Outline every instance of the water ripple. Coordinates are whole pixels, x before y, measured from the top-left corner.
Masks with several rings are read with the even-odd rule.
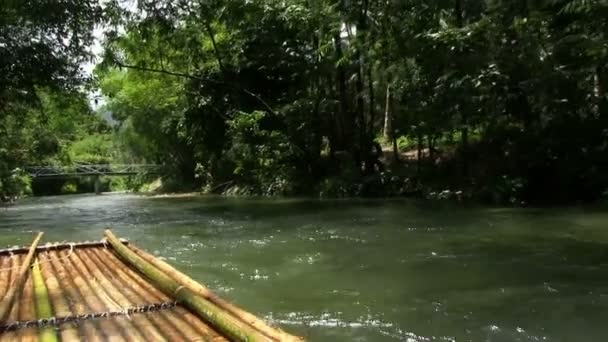
[[[361,316],[351,320],[344,318],[342,312],[314,314],[299,312],[292,312],[278,315],[271,313],[265,316],[266,320],[273,324],[299,326],[330,328],[361,329],[367,329],[374,330],[383,335],[410,342],[429,341],[432,339],[402,330],[393,323],[384,321],[377,316],[371,315]]]

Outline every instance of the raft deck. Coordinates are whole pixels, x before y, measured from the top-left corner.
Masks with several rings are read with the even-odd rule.
[[[300,339],[268,325],[260,319],[225,301],[200,284],[158,259],[124,240],[119,240],[107,230],[106,239],[96,242],[49,244],[37,247],[37,240],[28,248],[0,249],[0,340],[41,341],[75,341],[79,340],[96,341],[249,341],[253,340],[270,341],[300,341]]]

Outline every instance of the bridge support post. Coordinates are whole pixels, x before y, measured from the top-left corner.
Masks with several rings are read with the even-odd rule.
[[[100,195],[101,193],[101,185],[100,176],[98,175],[94,177],[94,190],[96,195]]]

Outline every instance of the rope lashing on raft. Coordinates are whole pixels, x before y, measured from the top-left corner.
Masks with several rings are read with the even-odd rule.
[[[75,248],[102,247],[108,248],[109,244],[105,239],[100,241],[95,241],[73,242],[68,242],[66,241],[62,242],[48,243],[42,246],[38,246],[37,249],[38,252],[43,251],[50,251],[54,250],[67,249],[68,247]],[[29,251],[28,247],[20,246],[13,246],[13,247],[2,249],[0,249],[0,257],[5,256],[12,256],[18,254],[24,254]],[[128,240],[124,239],[119,240],[124,244],[129,244]]]
[[[0,325],[0,331],[5,332],[18,330],[33,327],[45,327],[52,326],[57,327],[64,324],[81,322],[83,321],[99,319],[106,319],[118,316],[128,316],[132,314],[156,312],[163,310],[171,309],[177,306],[177,301],[169,302],[130,307],[117,311],[110,311],[60,317],[56,317],[45,319],[18,321]]]
[[[73,243],[67,243],[69,246],[69,251],[65,256],[61,256],[54,259],[56,260],[60,260],[69,258],[74,252],[75,250],[75,243],[71,242]],[[11,270],[17,269],[22,265],[16,265],[14,266],[0,269],[0,272],[3,272]],[[11,258],[15,255],[13,251],[9,250],[9,257]],[[43,261],[39,261],[39,264],[44,264],[42,263],[50,262],[50,260],[45,260]],[[54,246],[46,244],[48,245],[47,246],[53,247]],[[57,245],[59,244],[54,244]]]

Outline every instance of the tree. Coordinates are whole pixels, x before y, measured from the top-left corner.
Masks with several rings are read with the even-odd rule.
[[[563,198],[602,193],[608,182],[601,174],[604,120],[600,112],[606,108],[606,38],[604,33],[606,4],[602,1],[559,0],[543,1],[462,0],[442,1],[292,0],[218,1],[143,1],[134,9],[123,10],[123,31],[108,32],[105,61],[99,73],[103,90],[115,115],[150,145],[151,157],[176,167],[184,180],[214,189],[223,184],[250,186],[263,193],[271,178],[267,168],[282,170],[292,192],[309,191],[335,177],[360,185],[352,189],[383,186],[386,169],[379,159],[382,153],[374,141],[384,128],[398,157],[398,139],[418,153],[415,168],[419,184],[465,188],[481,194],[496,193],[505,198],[547,196],[542,194],[559,192]],[[585,185],[584,194],[561,190],[561,183]],[[408,171],[410,163],[392,166],[393,171]]]
[[[43,125],[48,119],[44,110],[48,103],[47,99],[41,98],[41,94],[74,93],[84,80],[81,65],[91,57],[88,47],[92,41],[93,28],[102,18],[102,9],[97,1],[64,1],[60,2],[14,1],[4,1],[0,9],[0,185],[0,200],[5,200],[22,192],[27,182],[20,169],[29,162],[57,152],[59,142],[52,136],[47,135]]]

